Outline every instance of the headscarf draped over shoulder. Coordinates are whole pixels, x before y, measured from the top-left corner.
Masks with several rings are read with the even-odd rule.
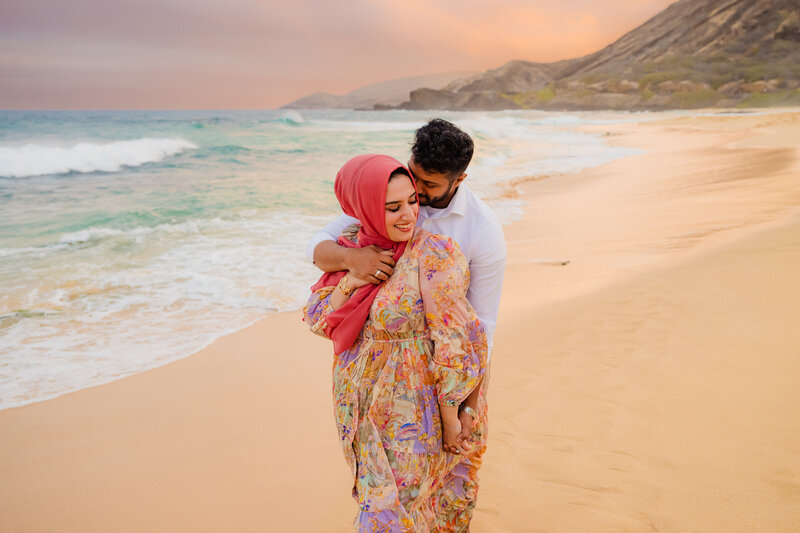
[[[407,170],[400,162],[390,156],[371,154],[353,157],[338,172],[335,183],[335,193],[344,213],[359,220],[361,225],[355,242],[340,236],[337,243],[347,247],[363,247],[374,245],[393,251],[393,260],[398,261],[408,243],[391,241],[386,231],[385,218],[385,203],[387,187],[390,176],[399,169]],[[325,333],[333,340],[334,350],[337,355],[352,346],[369,315],[369,311],[379,289],[379,285],[368,284],[356,290],[342,307],[326,316]],[[346,272],[324,273],[311,290],[336,285]]]

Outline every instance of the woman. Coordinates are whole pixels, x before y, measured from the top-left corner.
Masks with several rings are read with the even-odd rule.
[[[485,333],[465,295],[470,280],[465,258],[453,240],[415,228],[418,206],[415,186],[406,168],[389,156],[370,155],[354,157],[344,165],[336,177],[335,192],[344,212],[363,223],[355,234],[339,240],[342,245],[363,247],[374,244],[392,250],[396,264],[392,277],[377,287],[342,272],[324,275],[313,288],[304,316],[314,332],[333,339],[335,353],[333,379],[335,416],[344,453],[355,479],[354,496],[360,505],[355,524],[360,531],[417,532],[451,530],[457,521],[468,524],[469,517],[453,510],[466,488],[463,476],[457,470],[462,456],[482,447],[481,442],[469,442],[460,435],[459,405],[476,416],[472,435],[479,435],[484,417],[477,413],[479,394],[470,394],[481,381],[486,365],[487,346]]]

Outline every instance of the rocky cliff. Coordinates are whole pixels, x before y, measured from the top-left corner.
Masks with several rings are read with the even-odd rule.
[[[552,63],[512,61],[497,69],[452,82],[440,90],[418,89],[410,92],[410,100],[397,107],[409,109],[485,110],[530,108],[547,109],[667,109],[717,106],[740,107],[771,105],[800,105],[800,0],[681,0],[603,49],[584,57]]]

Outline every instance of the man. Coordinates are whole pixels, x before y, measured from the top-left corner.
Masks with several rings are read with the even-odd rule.
[[[417,130],[408,167],[415,178],[419,194],[420,209],[417,224],[430,232],[445,235],[456,241],[469,262],[470,280],[467,297],[487,330],[490,357],[499,304],[506,259],[506,248],[502,228],[491,209],[471,192],[463,183],[475,147],[470,136],[451,123],[442,119],[434,119]],[[314,235],[307,249],[307,256],[322,270],[328,272],[348,270],[356,277],[376,284],[386,280],[392,274],[394,265],[390,252],[375,247],[349,248],[338,245],[336,241],[343,229],[358,220],[342,215]]]
[[[469,262],[470,280],[467,297],[486,330],[490,359],[506,259],[506,248],[502,229],[493,212],[463,184],[474,149],[471,137],[448,121],[433,119],[416,131],[412,154],[407,166],[416,180],[420,206],[417,224],[430,232],[447,236],[456,241]],[[486,395],[487,379],[462,403],[459,418],[463,427],[458,440],[465,442],[473,438],[471,450],[445,478],[437,497],[437,531],[468,531],[478,491],[477,475],[486,447],[486,433],[480,426],[472,427],[481,389]],[[385,281],[393,272],[394,263],[391,252],[376,247],[350,248],[341,246],[335,241],[346,227],[359,221],[342,214],[313,237],[307,249],[307,256],[322,270],[328,272],[348,270],[356,277],[376,284]],[[469,445],[461,449],[468,451]]]

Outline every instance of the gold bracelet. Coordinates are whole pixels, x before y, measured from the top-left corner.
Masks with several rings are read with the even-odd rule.
[[[346,286],[347,280],[347,274],[345,274],[340,280],[336,287],[336,288],[340,290],[343,295],[348,296],[354,289],[350,288],[349,290]]]

